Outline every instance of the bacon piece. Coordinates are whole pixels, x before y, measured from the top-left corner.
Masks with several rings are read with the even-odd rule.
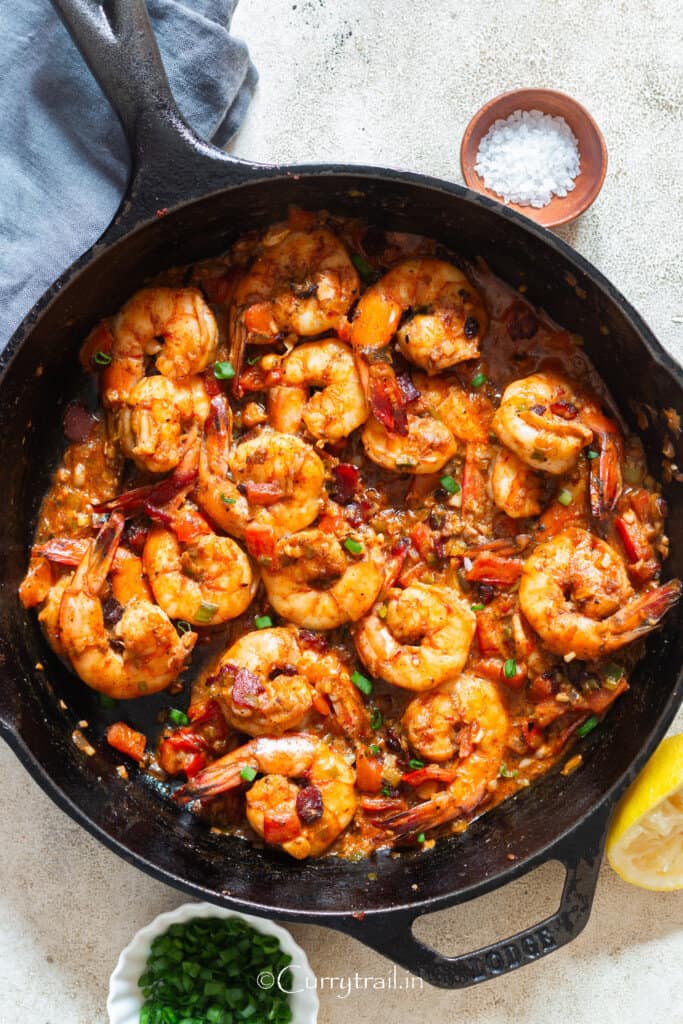
[[[67,407],[63,420],[63,431],[67,440],[72,443],[81,443],[87,440],[98,421],[96,417],[80,403],[74,402]]]
[[[332,471],[335,483],[334,489],[330,495],[331,499],[337,503],[343,505],[349,504],[352,500],[354,496],[358,485],[360,474],[360,470],[355,466],[348,463],[341,463],[334,467]]]
[[[256,674],[245,668],[239,668],[235,674],[232,689],[231,699],[234,704],[239,707],[252,708],[256,706],[258,696],[266,691]]]

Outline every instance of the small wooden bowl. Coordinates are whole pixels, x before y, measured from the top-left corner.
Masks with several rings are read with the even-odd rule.
[[[566,94],[549,89],[519,89],[500,95],[483,106],[474,116],[468,125],[463,136],[460,155],[462,172],[467,186],[502,203],[501,196],[485,187],[483,179],[476,172],[475,165],[480,142],[497,119],[505,119],[516,110],[537,110],[550,115],[563,117],[577,139],[580,157],[580,171],[573,190],[565,197],[554,196],[546,206],[539,209],[510,203],[505,204],[545,227],[553,227],[573,221],[592,204],[601,189],[607,169],[607,150],[600,128],[585,108]]]

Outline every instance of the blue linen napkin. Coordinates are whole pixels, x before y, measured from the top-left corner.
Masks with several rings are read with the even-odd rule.
[[[3,5],[0,49],[0,350],[48,285],[100,236],[118,208],[128,175],[128,152],[120,124],[48,0],[22,0]],[[256,84],[257,75],[244,44],[229,35],[229,25],[238,0],[148,0],[148,9],[174,96],[184,117],[201,136],[222,146],[240,126]]]

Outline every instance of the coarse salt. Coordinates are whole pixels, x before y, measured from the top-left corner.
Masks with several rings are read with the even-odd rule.
[[[561,117],[554,117],[537,110],[516,110],[506,119],[497,119],[479,144],[475,168],[487,187],[501,196],[505,202],[540,208],[548,204],[554,195],[564,198],[575,186],[575,180],[580,170],[580,157],[578,143],[566,121]]]

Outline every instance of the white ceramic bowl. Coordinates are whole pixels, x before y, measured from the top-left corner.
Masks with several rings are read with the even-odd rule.
[[[277,938],[283,951],[292,957],[291,969],[293,976],[290,998],[294,1024],[316,1024],[319,1006],[315,977],[304,952],[285,929],[269,920],[235,912],[209,903],[186,903],[169,912],[163,913],[138,932],[121,954],[111,978],[107,1003],[110,1024],[139,1024],[139,1013],[144,1000],[136,982],[144,970],[153,939],[162,934],[173,924],[186,922],[198,917],[239,918],[260,932]],[[259,982],[265,989],[277,985],[277,979],[267,972],[263,972],[264,976]]]

